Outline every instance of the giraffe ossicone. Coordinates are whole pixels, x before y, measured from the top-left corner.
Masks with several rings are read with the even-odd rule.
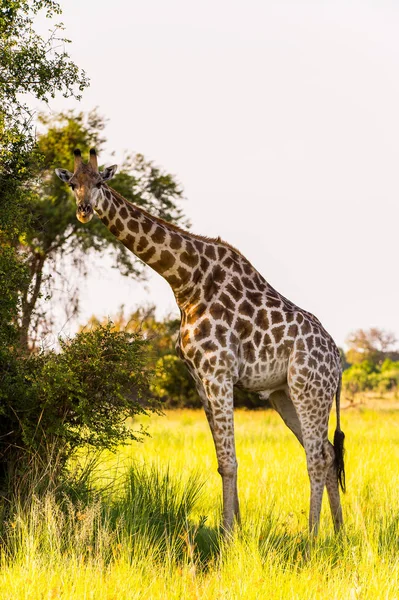
[[[239,251],[223,241],[193,234],[150,214],[129,202],[106,184],[116,171],[116,165],[98,172],[96,152],[91,149],[89,163],[83,163],[80,151],[76,149],[74,173],[56,168],[57,175],[71,187],[77,203],[77,217],[83,222],[88,222],[95,212],[104,224],[126,247],[168,281],[174,292],[182,316],[177,350],[194,379],[206,413],[215,445],[219,470],[223,485],[223,530],[230,531],[239,516],[237,485],[237,465],[234,434],[233,387],[238,386],[267,398],[305,449],[310,486],[309,528],[312,535],[318,532],[323,491],[327,489],[335,530],[339,529],[343,523],[339,484],[344,490],[343,435],[340,425],[341,358],[335,343],[316,317],[300,308],[280,294],[268,283]],[[333,445],[328,441],[328,422],[334,396],[336,400],[337,423]]]

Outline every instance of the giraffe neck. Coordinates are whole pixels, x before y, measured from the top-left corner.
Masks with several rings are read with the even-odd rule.
[[[189,290],[193,288],[198,281],[201,271],[198,267],[200,262],[200,254],[209,243],[197,238],[169,223],[148,213],[139,207],[130,203],[117,192],[107,186],[103,186],[96,208],[96,213],[111,232],[118,239],[139,258],[167,280],[174,292],[178,303],[188,296]]]

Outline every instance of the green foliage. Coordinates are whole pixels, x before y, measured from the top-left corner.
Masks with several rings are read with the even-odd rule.
[[[344,371],[342,379],[343,383],[343,388],[347,396],[352,400],[358,394],[372,391],[379,393],[382,397],[386,392],[398,390],[399,384],[399,361],[395,362],[390,359],[386,359],[381,365],[376,365],[372,362],[367,360],[353,365]]]
[[[41,11],[45,11],[46,17],[51,18],[61,13],[60,5],[52,0],[0,0],[0,126],[0,172],[8,172],[23,178],[27,171],[26,156],[34,147],[33,112],[25,101],[25,95],[30,93],[35,99],[47,102],[58,93],[62,93],[65,98],[71,96],[78,98],[88,83],[86,76],[69,57],[65,49],[68,39],[61,37],[63,25],[57,24],[46,40],[34,30],[35,16]]]
[[[154,380],[151,389],[155,396],[166,401],[169,407],[197,407],[201,404],[193,381],[184,362],[175,355],[168,354],[159,358],[156,363]]]
[[[0,430],[0,452],[9,469],[14,469],[21,458],[24,464],[28,463],[32,456],[45,457],[50,449],[57,448],[60,474],[63,470],[67,457],[83,446],[112,449],[128,440],[139,439],[143,433],[128,426],[126,418],[154,409],[154,403],[149,401],[147,392],[151,373],[147,366],[147,356],[148,344],[137,334],[113,331],[110,323],[93,330],[79,333],[74,339],[61,342],[61,351],[32,356],[23,362],[14,362],[3,376],[3,384],[0,390],[0,408],[2,415]]]

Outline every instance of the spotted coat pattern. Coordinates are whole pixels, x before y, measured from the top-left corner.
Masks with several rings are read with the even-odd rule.
[[[239,518],[239,507],[237,489],[237,465],[234,436],[233,387],[238,386],[246,390],[257,392],[268,399],[305,448],[311,491],[309,525],[311,533],[317,533],[323,490],[327,488],[335,529],[342,525],[342,513],[338,488],[334,449],[327,437],[328,420],[334,396],[340,387],[341,365],[338,349],[332,339],[315,316],[297,306],[276,291],[257,271],[240,252],[222,241],[194,235],[151,215],[130,203],[103,183],[96,197],[95,210],[104,224],[126,247],[168,281],[174,292],[181,314],[181,326],[177,349],[179,356],[184,360],[194,379],[205,409],[215,444],[219,470],[223,483],[223,528],[228,531]]]

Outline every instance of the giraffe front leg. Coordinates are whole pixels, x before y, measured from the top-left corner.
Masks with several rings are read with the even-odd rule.
[[[212,434],[216,451],[218,466],[218,471],[222,478],[223,494],[223,530],[226,534],[233,529],[234,521],[240,522],[240,516],[237,483],[237,466],[234,431],[233,392],[233,385],[229,382],[212,381],[208,379],[202,382],[200,393]]]

